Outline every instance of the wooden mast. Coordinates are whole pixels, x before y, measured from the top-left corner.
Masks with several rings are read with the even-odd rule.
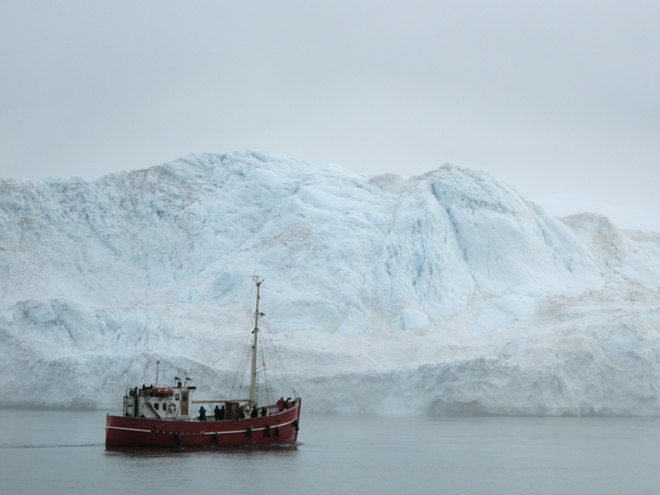
[[[257,288],[255,314],[255,324],[253,332],[254,336],[253,338],[252,353],[251,381],[250,400],[252,407],[256,407],[256,375],[257,353],[257,345],[258,325],[260,316],[259,307],[259,303],[260,295],[259,297],[260,286],[264,279],[259,279],[256,275],[253,279]]]

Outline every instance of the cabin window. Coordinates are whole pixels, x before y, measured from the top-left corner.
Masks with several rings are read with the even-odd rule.
[[[155,403],[154,406],[155,410],[158,410],[159,408],[159,403]]]
[[[176,393],[178,394],[175,394],[175,400],[179,400],[180,398],[180,394]]]

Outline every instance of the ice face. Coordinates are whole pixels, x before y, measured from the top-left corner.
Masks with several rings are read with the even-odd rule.
[[[149,169],[106,176],[98,180],[0,181],[0,359],[5,377],[0,383],[0,401],[6,406],[117,407],[124,388],[153,381],[157,358],[166,381],[190,368],[201,391],[224,396],[232,385],[241,352],[234,347],[250,329],[254,290],[250,277],[255,273],[265,278],[261,302],[263,333],[277,348],[307,410],[319,411],[451,414],[657,414],[660,300],[660,236],[617,229],[607,218],[589,213],[558,220],[487,174],[448,166],[408,180],[393,175],[363,176],[333,166],[323,167],[262,151],[216,155],[194,155]],[[283,388],[285,382],[272,376],[273,386]]]

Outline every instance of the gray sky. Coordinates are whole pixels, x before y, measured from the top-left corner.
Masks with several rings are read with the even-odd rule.
[[[656,1],[365,1],[123,1],[0,1],[0,177],[35,178],[77,175],[92,179],[109,172],[144,168],[192,153],[259,149],[282,153],[319,164],[333,163],[358,172],[412,175],[423,173],[447,163],[486,171],[517,188],[525,197],[535,200],[565,192],[592,202],[618,205],[660,220],[660,2]]]

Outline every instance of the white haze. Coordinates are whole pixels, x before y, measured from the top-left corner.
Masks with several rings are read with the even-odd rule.
[[[75,175],[94,180],[107,173],[148,167],[193,153],[226,150],[266,149],[322,164],[335,163],[359,173],[393,173],[409,178],[448,163],[486,171],[533,200],[559,193],[580,193],[596,202],[643,210],[660,218],[660,138],[660,2],[595,0],[539,2],[515,0],[410,0],[403,2],[365,0],[236,2],[219,0],[108,0],[3,1],[0,19],[0,177],[40,179]]]

